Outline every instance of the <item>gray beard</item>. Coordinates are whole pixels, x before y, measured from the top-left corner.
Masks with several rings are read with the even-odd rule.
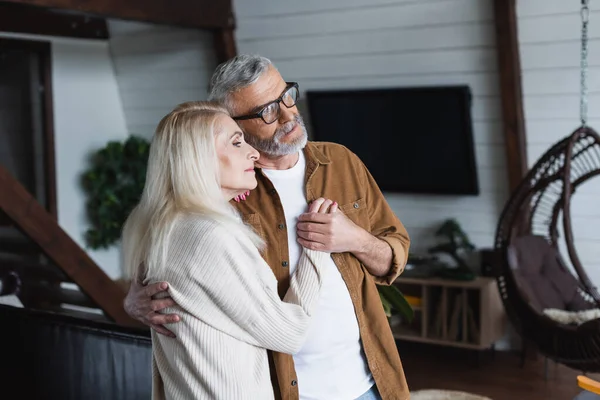
[[[245,139],[249,144],[261,153],[267,156],[276,157],[284,156],[297,153],[305,147],[308,141],[308,137],[304,122],[301,116],[299,114],[295,116],[294,121],[290,121],[288,122],[277,130],[272,138],[266,139],[261,139],[247,133],[246,132]],[[292,142],[288,143],[282,143],[281,139],[293,129],[297,123],[302,132],[301,136]]]

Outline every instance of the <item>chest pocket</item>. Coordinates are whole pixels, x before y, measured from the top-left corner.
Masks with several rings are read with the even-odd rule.
[[[252,227],[257,234],[264,240],[266,239],[265,236],[261,223],[261,220],[259,214],[255,213],[250,213],[252,214],[247,214],[242,216],[242,220],[248,225]]]
[[[363,197],[357,200],[343,205],[340,205],[339,209],[350,219],[356,224],[366,230],[370,232],[370,223],[366,206],[366,202]]]

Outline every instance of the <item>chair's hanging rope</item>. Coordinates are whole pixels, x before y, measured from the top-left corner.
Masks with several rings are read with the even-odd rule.
[[[587,114],[588,110],[587,95],[588,90],[586,81],[588,64],[587,58],[588,54],[588,32],[589,10],[588,3],[589,5],[589,0],[581,0],[582,7],[581,8],[582,29],[581,42],[581,65],[580,88],[580,117],[582,126],[585,127],[587,123]]]

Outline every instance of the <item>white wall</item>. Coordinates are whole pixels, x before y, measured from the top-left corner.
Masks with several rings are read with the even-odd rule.
[[[442,221],[452,216],[457,219],[477,246],[491,247],[499,214],[508,195],[496,61],[492,0],[375,0],[285,1],[256,0],[234,2],[238,28],[236,33],[239,52],[255,52],[271,58],[286,80],[299,81],[301,89],[419,86],[424,85],[468,84],[473,94],[474,137],[481,194],[477,197],[453,196],[426,196],[386,194],[387,199],[412,236],[414,252],[424,251],[433,241],[432,234]]]
[[[528,159],[531,167],[543,153],[555,143],[570,134],[580,125],[579,114],[581,27],[580,2],[559,0],[519,0],[517,9],[527,141]],[[573,197],[571,209],[576,246],[581,260],[594,283],[600,286],[600,232],[597,228],[600,224],[600,179],[594,178],[580,188]],[[592,1],[590,5],[588,72],[589,108],[589,125],[600,131],[600,4]]]
[[[216,66],[213,44],[213,37],[211,32],[127,21],[109,20],[110,49],[126,118],[128,132],[150,138],[161,118],[178,104],[185,101],[206,99],[209,80]]]
[[[52,42],[52,72],[55,142],[56,177],[59,225],[80,245],[85,248],[83,237],[88,225],[85,215],[85,198],[80,186],[80,177],[86,166],[88,155],[111,140],[123,140],[126,136],[127,132],[123,110],[111,61],[107,41],[80,40],[0,33],[1,37],[25,38]],[[113,248],[106,251],[88,251],[93,260],[112,278],[120,276],[119,248]]]

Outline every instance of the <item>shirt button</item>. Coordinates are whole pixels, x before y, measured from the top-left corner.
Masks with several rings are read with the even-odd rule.
[[[291,383],[292,386],[296,386],[297,385],[297,381],[296,380],[292,380]]]
[[[283,224],[279,224],[278,227],[280,230],[284,229],[285,227],[285,225]]]
[[[288,261],[284,261],[280,264],[284,267],[287,267],[289,265]]]
[[[356,209],[360,208],[359,207],[359,204],[358,203],[354,203],[353,207]]]

